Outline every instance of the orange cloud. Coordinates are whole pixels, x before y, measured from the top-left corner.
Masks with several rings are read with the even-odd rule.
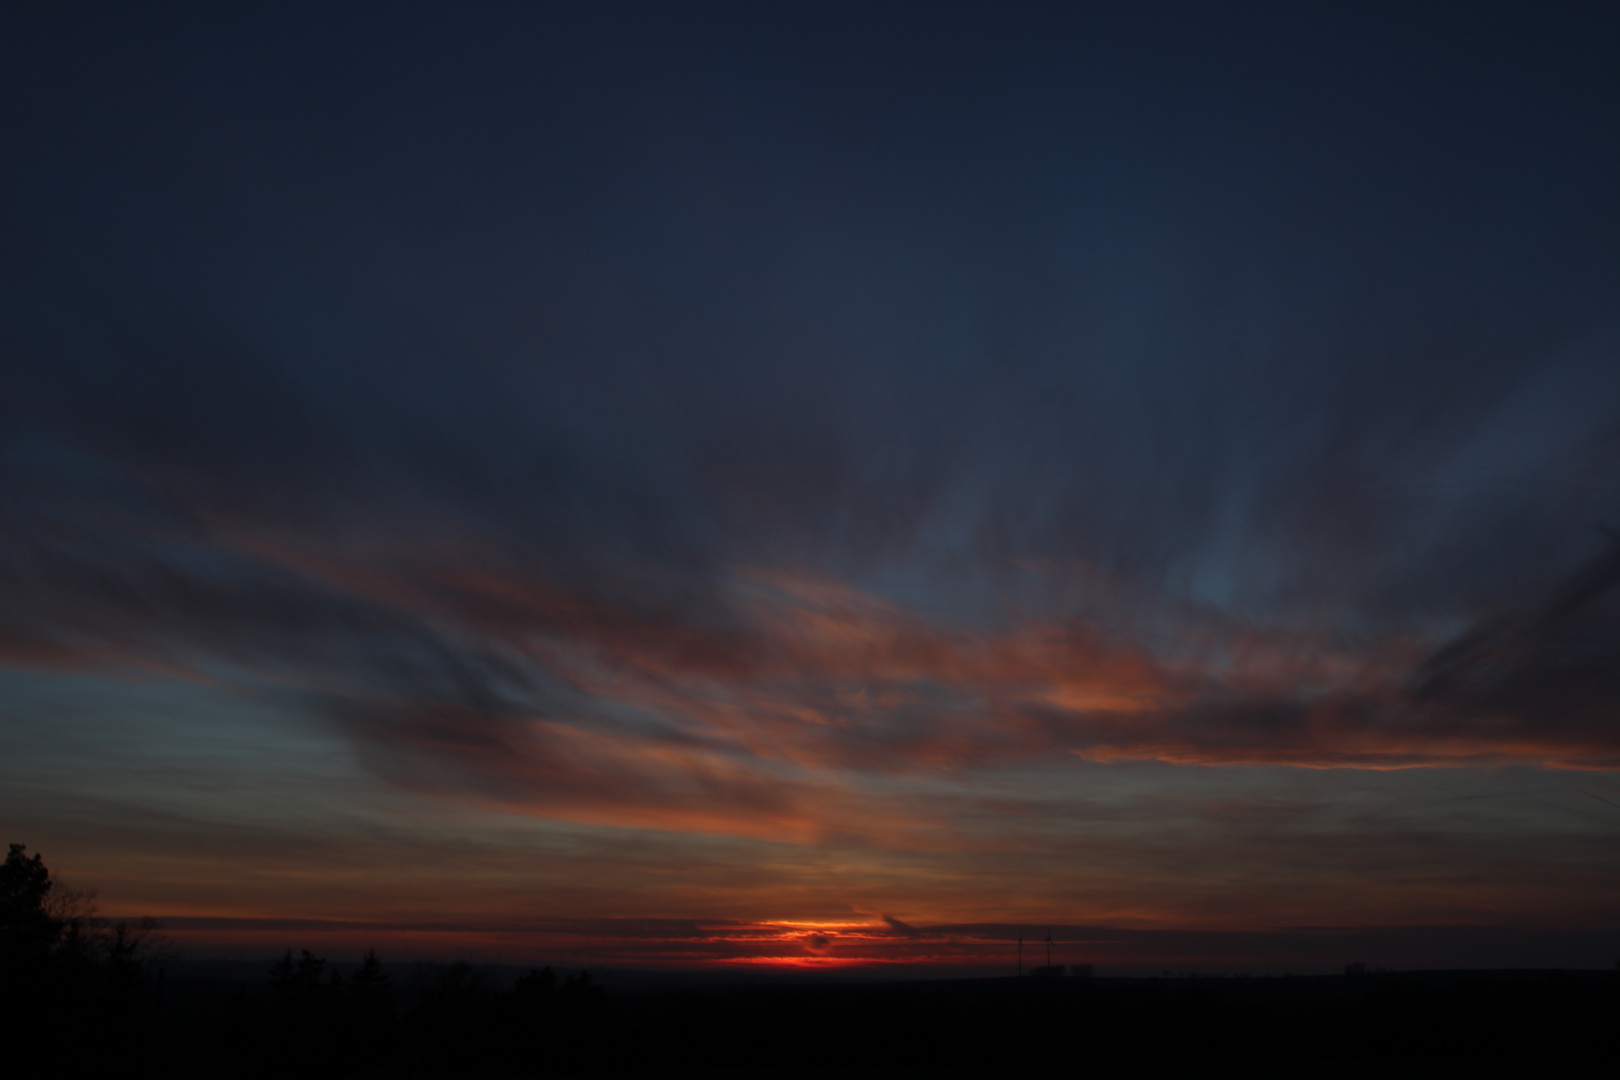
[[[953,625],[835,580],[781,569],[733,569],[687,602],[566,586],[490,553],[478,559],[449,541],[321,547],[231,535],[233,545],[283,575],[223,588],[207,580],[158,576],[164,603],[132,613],[102,607],[64,620],[51,637],[8,631],[0,646],[14,664],[91,664],[109,657],[213,680],[230,664],[306,693],[353,737],[372,768],[400,784],[514,812],[578,821],[723,834],[804,844],[838,837],[892,847],[937,847],[953,827],[892,783],[1071,760],[1380,769],[1521,762],[1572,768],[1620,768],[1620,745],[1606,721],[1613,673],[1599,661],[1584,684],[1558,681],[1570,622],[1555,637],[1535,623],[1448,651],[1442,671],[1420,679],[1429,644],[1413,636],[1352,643],[1327,633],[1228,626],[1150,648],[1127,626],[1105,628],[1076,619],[1010,619],[997,626]],[[1604,622],[1589,632],[1600,645],[1614,637]]]

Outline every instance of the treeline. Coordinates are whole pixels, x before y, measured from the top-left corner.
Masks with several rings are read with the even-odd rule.
[[[557,978],[548,967],[499,984],[490,972],[465,963],[389,969],[374,953],[346,970],[308,952],[286,954],[252,983],[164,977],[150,929],[97,921],[86,898],[58,889],[38,857],[14,844],[0,872],[0,1033],[11,1061],[42,1061],[62,1075],[366,1078],[514,1077],[719,1070],[817,1070],[833,1076],[859,1069],[937,1073],[956,1070],[1081,1073],[1100,1063],[1313,1062],[1612,1062],[1619,1054],[1620,972],[1378,973],[1299,979],[1162,979],[1036,978],[866,984],[794,984],[610,994],[583,971]]]
[[[242,987],[234,995],[210,1062],[214,1074],[250,1077],[492,1077],[592,1071],[603,1063],[609,1008],[604,990],[584,971],[558,980],[549,968],[529,972],[504,989],[493,985],[486,972],[466,963],[416,966],[404,995],[373,952],[348,975],[305,950],[296,961],[290,951],[270,969],[267,985],[255,994]]]
[[[810,1070],[833,1076],[857,1070],[930,1074],[964,1070],[1083,1074],[1099,1065],[1295,1062],[1392,1063],[1611,1061],[1618,1055],[1615,1017],[1620,1014],[1620,973],[1424,973],[1288,979],[1001,979],[875,984],[801,984],[670,989],[638,994],[608,994],[583,972],[558,981],[549,970],[531,972],[500,989],[470,965],[418,966],[400,996],[374,955],[344,978],[307,953],[277,963],[256,1000],[240,995],[212,1066],[220,1076],[501,1077],[667,1072]]]
[[[24,845],[11,844],[0,870],[0,1042],[13,1059],[38,1057],[66,1075],[134,1069],[154,1059],[154,1037],[161,982],[152,924],[110,923],[95,916],[92,896],[63,889],[51,877],[38,854],[28,855]]]

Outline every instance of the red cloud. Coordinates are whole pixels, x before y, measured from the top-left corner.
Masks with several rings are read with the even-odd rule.
[[[185,665],[185,657],[242,665],[317,696],[379,772],[405,785],[520,812],[573,820],[808,842],[834,836],[899,847],[934,847],[944,826],[871,782],[1080,759],[1374,768],[1518,762],[1574,768],[1620,768],[1620,744],[1606,718],[1620,693],[1608,655],[1613,619],[1581,628],[1569,603],[1510,632],[1475,633],[1424,667],[1425,642],[1412,638],[1346,644],[1329,634],[1242,629],[1148,648],[1131,633],[1072,620],[1015,620],[994,629],[944,623],[836,581],[780,570],[731,572],[698,603],[646,602],[563,586],[492,557],[474,560],[451,545],[342,558],[238,538],[238,546],[295,582],[267,590],[164,577],[166,606],[67,613],[47,636],[9,632],[0,644],[12,664],[87,664],[111,656],[149,667]]]

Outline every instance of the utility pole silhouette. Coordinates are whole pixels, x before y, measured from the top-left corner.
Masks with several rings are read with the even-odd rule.
[[[1022,977],[1022,931],[1020,930],[1017,937],[1018,949],[1018,976]]]
[[[1046,965],[1049,970],[1051,966],[1051,950],[1053,942],[1049,928],[1044,940],[1046,949]]]

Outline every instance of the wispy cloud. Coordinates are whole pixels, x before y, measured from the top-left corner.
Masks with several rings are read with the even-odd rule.
[[[0,231],[0,665],[43,697],[1,701],[22,778],[115,745],[164,771],[208,740],[174,733],[144,693],[204,699],[221,732],[272,715],[266,747],[316,740],[370,797],[532,832],[733,851],[732,873],[825,857],[823,878],[918,927],[984,918],[994,875],[1043,882],[1040,903],[1101,924],[1324,906],[1353,914],[1357,875],[1386,857],[1377,911],[1586,910],[1610,883],[1590,822],[1562,806],[1517,839],[1526,882],[1487,887],[1498,848],[1462,842],[1425,790],[1477,772],[1619,770],[1620,562],[1602,528],[1620,525],[1613,131],[1607,22],[1515,19],[1456,34],[1415,14],[1397,35],[1325,14],[1330,56],[1284,19],[1161,48],[1155,15],[973,15],[895,51],[834,12],[816,26],[744,20],[721,34],[630,33],[618,17],[490,14],[449,35],[407,18],[383,44],[365,28],[314,35],[279,8],[202,20],[131,17],[112,39],[40,9],[0,38],[13,95]],[[1310,793],[1411,769],[1406,817],[1321,808]],[[256,844],[290,820],[314,834],[300,795],[254,802]],[[1467,887],[1402,885],[1453,848],[1468,854]],[[1259,856],[1267,844],[1333,864],[1288,884]],[[135,772],[107,831],[172,792]],[[204,824],[237,804],[223,781],[175,815]],[[850,914],[807,875],[787,890],[816,912]],[[1278,823],[1306,804],[1335,823],[1321,835]],[[807,928],[816,964],[838,955],[843,931]],[[66,716],[85,733],[72,747],[41,735]],[[259,882],[216,836],[209,857]],[[1246,885],[1222,892],[1221,851]],[[1145,787],[1110,803],[1102,779]],[[1299,790],[1261,798],[1275,772]]]
[[[1228,626],[1220,638],[1150,647],[1137,627],[1015,617],[991,628],[944,620],[825,577],[782,570],[733,569],[717,576],[699,605],[638,604],[475,560],[454,543],[331,551],[318,558],[225,531],[186,541],[125,534],[78,552],[66,543],[32,549],[10,577],[16,619],[4,642],[10,664],[159,670],[301,696],[349,737],[378,774],[409,788],[549,817],[812,842],[827,835],[863,835],[877,843],[900,844],[925,822],[862,780],[965,774],[1063,759],[1359,768],[1523,764],[1612,769],[1620,749],[1604,718],[1617,689],[1607,657],[1620,625],[1606,607],[1610,552],[1602,553],[1535,618],[1491,621],[1437,650],[1415,635],[1347,643],[1331,634]]]

